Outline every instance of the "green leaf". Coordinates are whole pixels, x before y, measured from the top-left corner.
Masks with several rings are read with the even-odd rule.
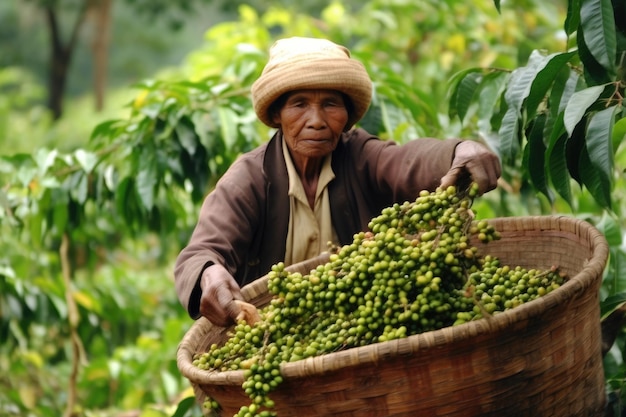
[[[176,378],[169,372],[165,370],[162,370],[160,375],[161,377],[161,384],[168,398],[173,398],[176,396],[178,388],[178,378]]]
[[[212,119],[208,117],[206,113],[200,112],[195,112],[191,114],[191,119],[190,123],[194,126],[195,133],[198,135],[198,139],[201,145],[210,151],[214,148],[217,136],[214,132],[214,123],[212,123]]]
[[[550,178],[553,185],[558,194],[569,204],[571,205],[572,201],[571,196],[570,177],[568,173],[566,159],[566,153],[567,135],[561,135],[556,141],[552,150],[550,153],[549,168]]]
[[[26,166],[33,167],[35,166],[33,158],[30,154],[20,153],[19,154],[9,155],[0,155],[0,173],[5,173],[10,174],[15,172],[18,167],[22,167]]]
[[[598,112],[592,115],[587,126],[586,137],[586,148],[590,165],[587,167],[581,166],[583,181],[598,203],[607,208],[611,208],[611,197],[613,166],[612,128],[614,121],[615,115],[618,110],[616,106]]]
[[[117,185],[118,173],[113,165],[108,165],[103,169],[101,174],[102,178],[104,184],[108,190],[114,190]]]
[[[96,154],[87,151],[83,149],[79,149],[75,151],[74,156],[76,160],[84,171],[87,173],[91,172],[98,162],[98,158]]]
[[[515,107],[519,111],[523,103],[529,95],[532,84],[537,74],[549,61],[549,57],[544,56],[540,51],[533,50],[526,66],[518,68],[513,71],[505,97],[506,101],[510,107]]]
[[[67,190],[74,200],[80,204],[84,204],[87,199],[88,195],[88,177],[86,173],[81,171],[77,171],[72,174],[68,179],[66,186]]]
[[[229,108],[220,106],[217,110],[219,115],[220,127],[222,138],[227,148],[230,148],[234,146],[237,140],[237,132],[236,128],[237,124],[237,117],[234,111]]]
[[[122,179],[116,189],[115,198],[116,207],[118,214],[122,216],[128,226],[134,225],[137,220],[138,215],[137,208],[137,199],[135,191],[135,179],[129,176]]]
[[[600,169],[607,177],[611,177],[613,169],[613,152],[612,133],[616,114],[620,111],[616,105],[597,112],[590,119],[587,129],[587,146],[591,159],[596,169]]]
[[[448,82],[448,91],[447,93],[449,105],[449,110],[448,114],[450,118],[454,118],[455,116],[459,114],[458,107],[458,97],[460,89],[460,85],[463,80],[470,74],[475,73],[482,73],[483,70],[480,68],[470,68],[465,70],[457,72],[452,76]]]
[[[494,0],[494,4],[499,14],[500,12],[501,14],[501,4],[500,0]]]
[[[596,102],[604,90],[605,86],[593,86],[577,92],[572,95],[564,111],[564,125],[569,135],[571,136],[573,131],[576,126],[582,119],[589,107]]]
[[[601,319],[603,319],[622,306],[626,303],[626,292],[622,292],[617,294],[611,295],[601,302]]]
[[[564,23],[564,30],[567,36],[569,36],[578,30],[579,25],[580,21],[580,6],[581,0],[569,0],[568,5],[566,19]]]
[[[90,137],[90,141],[100,137],[106,137],[111,138],[116,137],[119,133],[119,129],[126,125],[127,122],[124,120],[119,120],[115,119],[106,121],[99,124],[92,130]]]
[[[617,150],[622,142],[626,142],[626,117],[623,117],[615,123],[613,127],[612,141],[614,150]]]
[[[138,171],[136,177],[136,189],[140,200],[144,208],[148,211],[152,209],[154,205],[155,190],[158,182],[157,175],[157,167],[155,151],[152,147],[144,147],[141,152],[141,155],[139,159]]]
[[[38,168],[29,163],[33,160],[26,160],[24,164],[17,165],[17,171],[15,177],[18,181],[21,186],[25,187],[30,187],[31,183],[37,176]]]
[[[580,29],[585,42],[594,58],[611,74],[615,74],[616,54],[616,35],[615,20],[611,0],[582,0],[580,12]]]
[[[155,103],[150,103],[144,106],[140,109],[141,114],[145,115],[148,119],[153,120],[155,120],[158,116],[161,111],[163,105],[159,102]]]
[[[619,221],[615,218],[609,215],[605,212],[599,222],[596,223],[595,226],[605,237],[610,247],[619,247],[622,243],[622,234],[621,227]]]
[[[571,205],[571,194],[570,179],[567,167],[566,155],[567,135],[563,123],[563,117],[559,116],[555,122],[550,138],[546,155],[547,167],[550,180],[554,188],[557,192],[567,203]]]
[[[579,34],[576,39],[578,50],[579,58],[583,68],[583,74],[586,84],[590,86],[595,85],[606,84],[612,81],[613,77],[609,73],[596,59],[592,54],[585,42],[584,37]]]
[[[604,208],[610,208],[611,203],[610,200],[610,192],[607,194],[604,190],[603,184],[604,182],[602,173],[595,169],[591,161],[587,147],[583,147],[579,156],[579,171],[582,182],[586,187],[599,205]]]
[[[448,81],[448,90],[447,95],[449,100],[454,94],[458,87],[458,85],[462,80],[464,78],[470,73],[475,72],[482,72],[485,70],[482,68],[474,67],[463,70],[459,71],[453,74]]]
[[[388,106],[386,100],[379,100],[379,105],[381,117],[385,131],[390,132],[392,131],[392,126],[389,115]]]
[[[502,120],[499,132],[500,139],[499,150],[500,154],[504,160],[514,160],[520,148],[521,139],[520,134],[523,128],[522,115],[522,107],[524,102],[529,95],[532,83],[538,71],[549,61],[537,51],[533,51],[529,59],[528,65],[517,69],[512,73],[507,90],[504,95],[508,108]]]
[[[545,195],[552,202],[552,197],[548,190],[547,185],[545,159],[546,147],[544,143],[544,130],[547,117],[543,114],[539,114],[535,120],[527,136],[528,140],[528,171],[531,181],[536,189]]]
[[[181,400],[178,405],[175,412],[172,416],[173,417],[185,417],[189,411],[190,410],[194,407],[196,400],[195,396],[191,396]]]
[[[484,76],[478,95],[478,106],[477,115],[478,119],[477,124],[482,137],[495,136],[492,131],[499,129],[495,126],[494,120],[500,121],[503,115],[501,114],[502,110],[500,105],[503,92],[510,75],[509,73],[502,71],[494,71]]]
[[[610,249],[610,254],[608,266],[608,271],[602,286],[610,290],[609,294],[617,294],[626,292],[626,252],[618,247],[612,247]]]
[[[406,84],[405,82],[399,83],[399,91],[403,93],[399,95],[398,104],[399,108],[409,109],[412,118],[424,117],[425,116],[431,120],[438,120],[439,115],[436,106],[436,102],[432,98],[432,93],[423,91]]]
[[[569,137],[567,142],[566,153],[567,166],[570,176],[582,186],[583,186],[583,182],[580,171],[581,169],[581,160],[580,156],[584,152],[586,137],[586,126],[588,119],[586,115],[584,120],[580,122]]]
[[[518,68],[512,72],[507,89],[505,93],[505,99],[509,107],[514,108],[519,114],[522,105],[529,93],[531,84],[536,72],[535,73],[533,66],[529,65]],[[537,52],[533,51],[532,57],[537,57]]]
[[[458,86],[456,97],[456,107],[461,123],[463,123],[468,110],[472,103],[476,92],[479,88],[482,78],[482,74],[475,72],[471,72],[461,80]]]
[[[556,76],[550,92],[549,103],[552,117],[556,118],[558,114],[564,110],[572,94],[576,93],[580,77],[580,75],[568,68],[564,67]]]
[[[568,68],[567,65],[577,52],[570,52],[568,53],[555,53],[545,58],[545,60],[538,65],[536,75],[533,81],[527,98],[525,107],[528,120],[533,119],[537,111],[538,106],[545,98],[547,93],[557,76],[564,68]]]
[[[183,117],[175,126],[175,131],[178,139],[183,148],[191,155],[194,155],[196,151],[198,143],[197,136],[194,130],[194,127],[191,121],[188,117]]]
[[[50,150],[50,151],[44,148],[40,148],[35,152],[33,156],[36,163],[38,167],[38,171],[40,176],[44,176],[47,172],[54,164],[59,153],[57,149]]]
[[[370,132],[380,132],[383,126],[382,115],[380,107],[377,102],[373,102],[371,106],[368,109],[365,115],[359,122],[359,126]]]
[[[509,107],[506,112],[501,123],[501,126],[498,132],[499,140],[497,151],[502,158],[507,161],[511,161],[514,160],[518,153],[520,148],[520,141],[519,137],[520,133],[520,117],[515,108]]]
[[[58,314],[61,319],[67,319],[68,315],[68,305],[64,296],[59,296],[55,294],[48,293],[48,298],[54,307]]]

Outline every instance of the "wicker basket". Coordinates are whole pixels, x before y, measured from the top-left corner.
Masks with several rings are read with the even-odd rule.
[[[324,355],[281,365],[284,383],[271,395],[278,417],[333,416],[385,417],[394,416],[519,416],[546,417],[599,416],[604,413],[605,391],[601,349],[599,289],[608,254],[608,245],[600,232],[584,221],[562,216],[496,218],[490,221],[501,234],[503,239],[489,244],[477,244],[482,253],[498,256],[503,264],[544,269],[556,264],[572,278],[566,284],[545,296],[493,317],[404,338]],[[192,325],[179,346],[177,359],[180,372],[189,379],[200,402],[208,395],[218,401],[223,409],[222,416],[232,416],[249,401],[241,387],[243,380],[243,371],[213,372],[200,370],[191,364],[195,352],[204,352],[210,345],[224,340],[226,329],[213,327],[208,321],[201,319]],[[268,302],[267,279],[263,277],[244,288],[245,297],[258,305]],[[325,259],[321,258],[293,267],[307,273]]]

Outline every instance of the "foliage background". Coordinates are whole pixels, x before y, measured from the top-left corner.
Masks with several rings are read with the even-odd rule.
[[[326,36],[349,47],[355,58],[363,60],[375,83],[374,103],[361,125],[388,140],[406,141],[422,136],[467,138],[487,142],[480,102],[458,99],[467,76],[487,67],[509,73],[527,65],[533,52],[564,53],[576,45],[564,29],[570,2],[517,1],[513,4],[455,0],[307,2],[306,10],[281,1],[231,2],[195,2],[191,14],[176,8],[177,2],[152,10],[161,2],[116,1],[108,73],[107,106],[94,112],[88,37],[81,38],[71,67],[63,117],[53,121],[46,107],[46,35],[39,1],[14,0],[0,4],[0,233],[0,405],[0,416],[195,416],[201,414],[175,364],[176,346],[191,323],[175,298],[171,269],[177,252],[186,243],[203,196],[236,157],[267,139],[271,133],[254,118],[247,91],[267,59],[266,51],[277,36]],[[624,172],[626,157],[622,143],[626,129],[616,118],[610,161],[612,208],[601,205],[587,187],[572,179],[571,197],[541,192],[528,176],[521,153],[507,166],[499,189],[483,197],[475,207],[479,217],[559,213],[585,218],[605,233],[612,249],[602,291],[603,312],[616,311],[624,302]],[[622,414],[625,338],[623,330],[604,361],[612,415]],[[54,2],[67,23],[73,16],[72,2]],[[480,85],[502,92],[506,85],[480,81]],[[489,119],[498,119],[492,104]]]

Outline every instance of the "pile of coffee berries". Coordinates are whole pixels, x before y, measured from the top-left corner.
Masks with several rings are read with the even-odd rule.
[[[543,271],[501,265],[498,259],[490,255],[479,256],[477,248],[470,243],[470,236],[484,243],[499,239],[499,233],[486,221],[475,221],[471,206],[478,187],[473,183],[467,190],[459,191],[453,186],[431,192],[423,191],[415,200],[383,209],[380,215],[370,221],[368,231],[355,234],[352,243],[336,249],[330,256],[329,261],[306,274],[288,272],[282,263],[274,265],[268,276],[268,290],[273,296],[271,302],[260,310],[261,320],[252,325],[243,321],[234,325],[225,344],[211,346],[208,352],[197,355],[193,363],[201,369],[220,371],[245,369],[245,381],[242,387],[251,400],[250,404],[241,408],[236,416],[274,416],[270,393],[282,383],[281,364],[351,348],[401,338],[466,322],[497,314],[539,297],[559,287],[566,278],[555,268]],[[211,408],[220,407],[216,402],[208,399]]]

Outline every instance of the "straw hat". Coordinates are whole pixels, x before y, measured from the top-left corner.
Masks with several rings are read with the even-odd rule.
[[[372,83],[362,63],[351,58],[349,50],[345,47],[324,39],[293,37],[276,41],[269,51],[269,60],[258,79],[254,83],[251,90],[253,103],[256,114],[262,122],[271,127],[277,127],[268,111],[271,105],[282,95],[286,92],[303,89],[327,89],[341,91],[350,98],[355,109],[349,116],[347,127],[350,127],[363,117],[371,102]]]

